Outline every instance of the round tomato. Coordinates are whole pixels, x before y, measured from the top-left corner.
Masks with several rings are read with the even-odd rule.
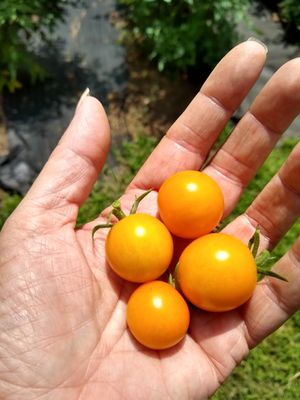
[[[191,303],[200,308],[209,311],[225,311],[233,309],[241,305],[251,297],[257,282],[257,270],[255,261],[251,252],[245,244],[238,239],[229,235],[220,233],[213,233],[201,237],[192,242],[183,252],[180,258],[176,273],[176,278],[182,291],[186,297]]]
[[[134,291],[129,300],[127,310],[127,323],[130,330],[133,335],[140,343],[149,348],[157,350],[169,348],[180,342],[186,334],[189,324],[190,316],[188,307],[185,301],[178,291],[168,284],[161,281],[153,281],[140,286]]]
[[[212,231],[218,224],[222,217],[224,209],[224,200],[221,190],[215,181],[207,175],[201,172],[188,170],[176,173],[165,180],[158,192],[158,204],[160,216],[163,222],[174,235],[184,238],[196,238]]]
[[[112,269],[121,277],[129,281],[136,282],[144,282],[153,280],[157,278],[165,272],[171,262],[173,251],[173,243],[171,235],[163,223],[156,218],[146,214],[138,213],[127,216],[116,223],[110,230],[106,240],[106,254],[108,262]]]

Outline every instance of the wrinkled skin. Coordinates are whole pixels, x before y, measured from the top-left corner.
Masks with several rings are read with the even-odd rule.
[[[50,400],[132,399],[141,400],[197,400],[209,397],[253,347],[281,325],[300,307],[300,239],[275,266],[275,270],[288,278],[288,284],[268,277],[259,283],[251,300],[239,309],[227,313],[215,314],[192,310],[190,331],[185,340],[170,350],[158,352],[146,350],[133,339],[126,328],[125,314],[126,302],[135,285],[123,282],[107,267],[104,252],[105,230],[97,232],[94,247],[91,238],[91,229],[107,215],[107,210],[96,220],[78,230],[74,229],[78,208],[85,201],[104,163],[110,141],[108,122],[102,107],[96,99],[87,96],[78,105],[74,118],[40,175],[23,201],[6,223],[0,235],[0,268],[0,398],[7,400],[45,399]],[[228,120],[257,79],[263,67],[266,56],[264,48],[256,42],[247,41],[234,48],[218,65],[189,106],[172,126],[129,186],[122,200],[124,208],[129,207],[135,195],[149,188],[158,189],[165,178],[176,171],[184,169],[199,169],[207,156],[209,149]],[[225,197],[225,214],[229,214],[236,204],[244,188],[270,152],[279,138],[300,110],[300,58],[288,62],[274,75],[236,127],[229,139],[204,170],[219,183]],[[278,173],[263,190],[246,212],[226,227],[225,231],[247,241],[253,233],[257,224],[261,227],[261,249],[272,248],[285,233],[299,215],[300,205],[300,149],[298,145]],[[140,211],[157,214],[155,190],[141,204]]]

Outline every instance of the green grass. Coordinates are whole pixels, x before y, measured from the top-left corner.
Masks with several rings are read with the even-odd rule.
[[[249,356],[236,368],[231,376],[213,397],[213,400],[295,400],[300,398],[300,365],[299,361],[300,351],[299,345],[300,341],[300,313],[298,312],[278,330],[270,336],[256,348],[252,350]]]
[[[17,194],[13,194],[9,195],[8,193],[4,193],[0,198],[0,230],[6,220],[20,202],[22,198],[21,196]]]
[[[233,374],[213,397],[213,400],[226,400],[230,399],[239,400],[297,400],[300,396],[300,313],[298,312],[282,327],[251,352],[247,360],[242,362],[240,366],[236,368]],[[115,163],[114,167],[105,166],[99,180],[89,198],[80,210],[78,218],[78,225],[95,218],[103,208],[109,205],[114,199],[118,198],[158,141],[150,136],[142,136],[132,140],[126,140],[117,148],[112,149],[111,155]],[[244,211],[254,198],[262,189],[282,164],[296,143],[296,139],[289,139],[283,141],[278,145],[257,174],[254,181],[250,183],[239,203],[227,222]],[[300,233],[300,221],[297,221],[293,227],[275,249],[274,254],[277,258],[284,254],[289,247]],[[20,196],[11,196],[5,195],[0,204],[0,226],[20,201]]]

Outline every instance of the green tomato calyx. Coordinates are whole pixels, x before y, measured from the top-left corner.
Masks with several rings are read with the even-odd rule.
[[[99,224],[94,227],[92,231],[92,239],[94,239],[94,235],[99,229],[110,228],[114,225],[111,221],[112,219],[112,215],[116,217],[118,221],[125,218],[127,216],[126,215],[122,209],[120,199],[116,200],[112,203],[112,209],[108,215],[107,221],[108,222],[103,224]],[[139,196],[138,197],[136,196],[133,204],[130,211],[130,214],[135,214],[141,201],[154,189],[149,189],[143,193]]]
[[[249,241],[248,246],[251,251],[256,263],[257,267],[257,271],[260,277],[268,276],[287,282],[288,280],[283,276],[270,269],[276,258],[267,250],[262,251],[258,256],[259,245],[260,243],[260,230],[257,226],[253,235]]]

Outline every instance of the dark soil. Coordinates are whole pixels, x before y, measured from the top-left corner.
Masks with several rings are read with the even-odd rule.
[[[159,73],[156,68],[139,53],[137,49],[129,48],[127,58],[129,75],[128,82],[125,92],[120,95],[117,93],[110,93],[108,99],[108,114],[111,126],[113,137],[120,135],[130,137],[134,137],[141,134],[153,135],[160,138],[186,107],[199,89],[199,86],[189,80],[184,76],[173,76],[167,73],[165,74]]]

